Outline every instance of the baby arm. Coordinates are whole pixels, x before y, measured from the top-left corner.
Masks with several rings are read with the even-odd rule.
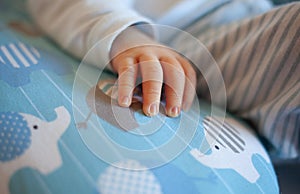
[[[164,84],[166,100],[166,112],[168,116],[175,117],[179,115],[181,109],[188,110],[192,103],[195,94],[196,74],[192,66],[188,60],[173,50],[156,42],[148,36],[135,28],[131,27],[119,34],[113,43],[111,51],[112,65],[113,69],[118,73],[118,102],[120,106],[128,107],[131,103],[133,90],[136,85],[136,79],[141,76],[142,80],[143,102],[143,111],[146,115],[151,116],[156,115],[159,110],[159,105],[161,97],[162,85]]]
[[[160,100],[162,84],[165,83],[166,111],[169,116],[177,116],[182,108],[188,109],[194,97],[195,73],[189,62],[179,54],[169,48],[157,43],[144,34],[132,28],[126,28],[137,23],[152,23],[148,19],[140,15],[122,0],[93,0],[89,1],[85,0],[28,0],[28,7],[33,17],[42,30],[66,50],[78,58],[83,58],[90,49],[100,40],[106,38],[102,47],[96,47],[97,51],[95,55],[91,55],[88,62],[103,69],[111,58],[105,48],[111,48],[111,56],[115,56],[112,61],[112,65],[114,69],[119,75],[119,105],[127,107],[131,104],[132,92],[137,76],[141,76],[143,81],[143,111],[148,115],[155,115],[158,111],[158,105]],[[136,44],[137,40],[148,45]],[[136,49],[131,47],[139,45]]]

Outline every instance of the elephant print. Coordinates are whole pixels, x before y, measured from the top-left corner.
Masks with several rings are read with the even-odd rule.
[[[59,75],[64,75],[72,72],[72,66],[62,59],[66,58],[62,54],[29,45],[18,40],[10,42],[4,43],[0,43],[0,80],[3,80],[11,86],[16,87],[23,86],[31,82],[30,77],[31,73],[35,71],[44,70],[49,70],[54,72]]]
[[[252,156],[255,154],[259,154],[264,158],[266,162],[270,163],[270,160],[266,152],[261,144],[253,133],[251,133],[250,129],[231,118],[226,118],[223,123],[220,118],[214,117],[205,117],[203,121],[204,131],[206,141],[210,147],[210,153],[202,152],[203,148],[197,149],[195,148],[190,151],[190,154],[198,161],[202,164],[212,168],[219,169],[233,169],[247,180],[252,183],[256,182],[260,175],[255,167],[252,162]]]
[[[91,111],[84,122],[77,123],[77,129],[87,128],[89,117],[94,113],[99,117],[103,119],[112,125],[126,131],[134,130],[140,126],[134,112],[137,112],[138,110],[142,110],[142,103],[141,90],[138,86],[133,92],[133,97],[131,106],[128,108],[121,107],[117,104],[115,87],[116,80],[110,79],[105,79],[99,81],[97,85],[91,88],[88,92],[86,98],[86,102]],[[160,114],[165,114],[164,110],[161,105],[160,110]],[[156,119],[152,122],[160,123],[162,122]]]
[[[23,113],[5,112],[0,113],[0,175],[1,173],[0,182],[0,193],[5,194],[9,193],[8,188],[10,177],[18,170],[25,167],[30,167],[36,169],[42,173],[47,174],[53,171],[57,168],[61,166],[62,162],[57,143],[61,136],[66,130],[70,123],[70,113],[62,106],[55,109],[57,117],[54,121],[46,122],[32,115]]]

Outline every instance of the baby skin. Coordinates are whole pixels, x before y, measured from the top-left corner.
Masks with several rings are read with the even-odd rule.
[[[123,31],[114,41],[110,54],[112,59],[111,62],[113,70],[118,73],[118,104],[123,107],[130,107],[132,100],[133,91],[137,84],[137,80],[141,80],[143,99],[143,112],[148,116],[154,116],[159,112],[159,108],[162,92],[164,92],[166,103],[165,110],[167,115],[171,117],[176,117],[180,114],[181,110],[188,110],[192,103],[195,95],[196,73],[190,62],[184,57],[175,51],[157,42],[136,28],[130,27]],[[162,91],[162,87],[164,84],[164,91]]]

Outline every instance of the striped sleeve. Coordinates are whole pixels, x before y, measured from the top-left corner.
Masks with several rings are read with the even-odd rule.
[[[271,143],[274,148],[272,153],[275,157],[284,158],[294,158],[299,157],[300,119],[300,3],[292,3],[284,6],[275,8],[268,12],[249,19],[216,28],[210,29],[203,33],[196,34],[198,39],[206,46],[216,61],[222,73],[226,90],[226,101],[228,111],[248,121],[252,124],[259,134],[266,138]],[[205,98],[210,99],[210,92],[211,88],[207,88],[203,82],[214,82],[215,79],[214,74],[210,74],[203,81],[203,77],[199,79],[198,88],[198,92]],[[201,57],[198,57],[197,65],[201,65]],[[218,88],[218,83],[213,85]],[[199,55],[199,53],[194,53],[194,55]]]

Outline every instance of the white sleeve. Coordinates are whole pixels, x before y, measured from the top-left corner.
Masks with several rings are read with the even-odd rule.
[[[85,55],[99,40],[103,40],[100,47],[93,50],[92,57],[89,53],[88,63],[89,62],[103,69],[107,64],[109,60],[109,54],[113,41],[118,34],[129,26],[138,23],[149,23],[150,21],[146,18],[138,14],[135,10],[131,9],[130,4],[123,0],[28,0],[28,9],[38,26],[49,36],[63,48],[78,58],[82,59]]]

